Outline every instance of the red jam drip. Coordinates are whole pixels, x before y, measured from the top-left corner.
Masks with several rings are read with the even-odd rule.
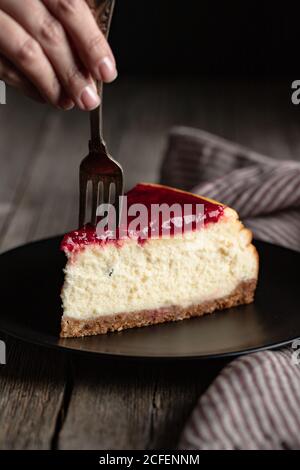
[[[166,204],[170,207],[174,204],[178,204],[182,209],[185,204],[185,210],[184,214],[187,215],[186,210],[187,204],[191,206],[192,210],[191,215],[195,214],[197,205],[203,205],[204,208],[203,221],[204,226],[213,223],[217,223],[224,213],[224,205],[204,199],[195,195],[164,186],[148,184],[139,184],[127,193],[127,206],[128,208],[134,204],[142,204],[146,207],[149,214],[151,214],[151,208],[155,204]],[[128,225],[130,228],[130,223],[135,217],[128,217],[126,225],[121,224],[116,237],[112,240],[109,236],[99,238],[94,227],[89,225],[65,235],[61,245],[62,250],[69,252],[73,252],[83,248],[87,245],[96,244],[104,246],[108,243],[113,243],[118,246],[122,245],[125,238],[135,238],[141,244],[145,243],[148,238],[157,238],[162,236],[163,228],[173,219],[162,220],[161,216],[158,220],[151,219],[151,230],[149,229],[150,225],[150,220],[147,229],[150,235],[146,238],[141,239],[133,233],[128,231]],[[194,230],[194,224],[187,225],[187,230]],[[172,237],[172,225],[170,233]]]

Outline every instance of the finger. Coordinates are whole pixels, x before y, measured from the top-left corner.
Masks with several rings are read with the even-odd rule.
[[[100,100],[92,78],[86,71],[82,72],[75,58],[65,31],[57,19],[52,16],[43,3],[32,0],[26,0],[26,3],[18,0],[2,0],[1,4],[5,12],[11,16],[15,21],[21,24],[24,28],[39,44],[55,70],[57,76],[65,91],[80,108],[86,110],[90,110],[95,108],[100,104]],[[26,14],[28,10],[32,11],[30,15]]]
[[[14,87],[22,91],[23,93],[39,102],[46,102],[43,98],[38,92],[36,88],[28,81],[24,75],[20,72],[6,59],[3,56],[0,60],[0,77],[5,83]]]
[[[38,43],[14,20],[5,13],[0,10],[0,52],[14,64],[17,68],[21,70],[32,83],[36,86],[43,97],[52,104],[58,105],[62,90],[53,68],[49,61],[46,57]]]
[[[13,87],[18,89],[27,96],[41,103],[45,103],[46,101],[38,91],[36,87],[27,79],[25,75],[20,72],[15,66],[4,57],[0,57],[0,78],[7,84]],[[63,95],[60,99],[59,106],[62,109],[66,111],[73,109],[75,105],[73,101],[67,96]]]
[[[62,24],[70,36],[81,59],[87,68],[93,75],[97,79],[106,82],[112,82],[117,76],[115,60],[109,45],[99,28],[93,15],[85,0],[43,0],[44,3],[51,12]]]

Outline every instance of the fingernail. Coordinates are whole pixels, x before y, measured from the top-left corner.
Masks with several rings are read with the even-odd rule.
[[[101,61],[98,68],[100,76],[101,79],[105,82],[110,82],[114,81],[117,77],[118,74],[115,65],[112,60],[112,59],[108,57],[104,57]]]
[[[69,98],[65,98],[60,102],[60,106],[63,110],[67,111],[73,109],[75,105],[73,101]]]
[[[91,110],[96,108],[100,103],[100,99],[94,87],[90,85],[89,85],[84,88],[84,89],[81,95],[81,101],[83,105],[86,110]]]

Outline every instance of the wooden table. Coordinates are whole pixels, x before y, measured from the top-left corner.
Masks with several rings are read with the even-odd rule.
[[[198,398],[215,377],[226,361],[168,363],[96,359],[61,353],[2,337],[7,343],[7,365],[0,368],[0,449],[146,449],[175,447],[184,424]],[[168,129],[175,123],[199,127],[249,146],[256,150],[277,158],[300,158],[300,110],[290,103],[290,83],[249,82],[184,78],[157,79],[132,77],[120,79],[106,89],[105,104],[105,134],[111,152],[122,164],[125,170],[127,188],[139,181],[157,181]],[[0,237],[1,251],[34,240],[62,233],[76,227],[78,204],[78,164],[87,151],[88,117],[82,112],[63,113],[32,102],[11,91],[8,95],[8,104],[0,107]]]

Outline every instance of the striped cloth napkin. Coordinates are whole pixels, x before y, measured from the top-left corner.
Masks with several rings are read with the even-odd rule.
[[[293,161],[277,161],[202,131],[183,127],[178,127],[171,130],[168,147],[161,171],[161,183],[198,193],[221,201],[237,210],[242,220],[253,232],[255,238],[300,251],[300,163]],[[180,443],[181,449],[215,449],[226,450],[244,449],[261,450],[300,449],[300,367],[297,363],[296,351],[286,348],[281,350],[260,352],[241,357],[227,365],[200,399],[183,431]]]
[[[256,239],[269,242],[300,251],[300,163],[293,161],[277,161],[249,150],[203,131],[182,127],[176,127],[170,132],[169,144],[161,171],[161,183],[204,195],[220,201],[236,209],[244,223],[252,230]]]

